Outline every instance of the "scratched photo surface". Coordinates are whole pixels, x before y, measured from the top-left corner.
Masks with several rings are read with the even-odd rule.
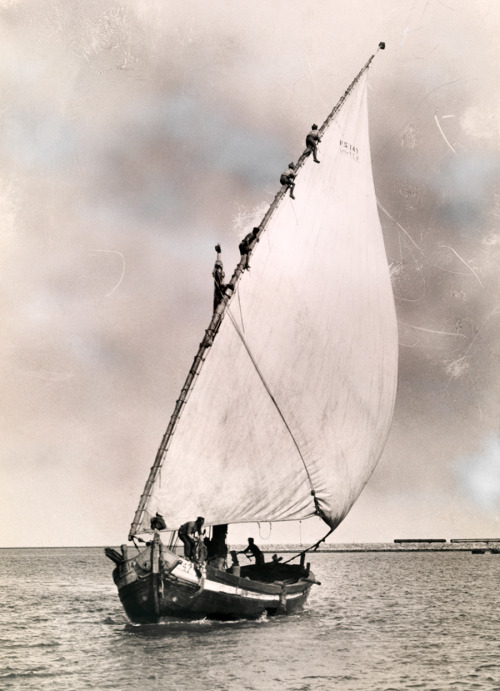
[[[214,245],[221,242],[226,276],[239,259],[238,241],[264,214],[279,187],[279,174],[301,153],[312,122],[321,123],[381,40],[387,49],[378,53],[369,74],[369,111],[374,180],[392,278],[399,328],[399,384],[393,426],[381,461],[354,508],[330,540],[336,542],[388,542],[397,537],[446,538],[500,537],[500,271],[499,3],[486,0],[387,0],[308,3],[295,1],[119,2],[112,0],[4,0],[0,4],[1,415],[0,546],[101,546],[124,541],[152,461],[212,311]],[[272,543],[299,542],[297,524],[280,524],[272,527]],[[318,539],[326,532],[318,520],[300,526],[303,541]],[[232,532],[232,541],[246,542],[248,526]]]

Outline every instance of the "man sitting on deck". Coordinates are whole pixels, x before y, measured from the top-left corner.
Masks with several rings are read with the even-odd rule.
[[[261,567],[265,565],[265,561],[263,552],[260,549],[254,542],[254,539],[250,537],[248,540],[248,547],[238,553],[246,554],[247,558],[252,558],[248,555],[249,551],[255,558],[255,565]]]
[[[202,533],[202,527],[204,523],[204,517],[198,517],[195,521],[187,522],[180,526],[178,533],[180,539],[184,545],[184,556],[194,562],[196,555],[196,545]]]
[[[151,519],[150,524],[152,530],[162,530],[166,529],[166,524],[162,515],[158,512],[157,512],[155,516]]]

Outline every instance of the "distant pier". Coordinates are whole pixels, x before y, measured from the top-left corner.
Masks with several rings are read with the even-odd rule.
[[[491,542],[496,543],[500,543],[500,538],[476,538],[474,539],[451,539],[450,542],[453,543],[489,543]]]
[[[333,552],[338,553],[385,552],[399,553],[404,552],[463,552],[500,554],[500,538],[457,538],[448,540],[444,538],[397,538],[391,543],[350,543],[324,544],[319,547],[317,553]],[[285,554],[303,550],[303,545],[280,545],[266,546],[261,549],[266,553],[280,552]]]
[[[398,544],[405,543],[445,543],[448,541],[445,539],[396,539],[395,538],[394,543]]]

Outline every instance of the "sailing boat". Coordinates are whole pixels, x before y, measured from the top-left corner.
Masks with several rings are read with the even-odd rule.
[[[391,425],[397,382],[397,327],[393,296],[374,190],[368,134],[367,77],[373,54],[319,129],[319,166],[306,148],[296,163],[294,200],[283,185],[258,227],[248,255],[252,267],[247,272],[245,256],[240,261],[205,333],[167,427],[131,525],[129,540],[135,544],[105,551],[116,564],[113,574],[126,614],[135,623],[157,622],[163,617],[232,619],[299,612],[316,580],[302,551],[299,564],[273,563],[227,566],[225,536],[228,524],[301,520],[316,515],[333,531],[346,516],[379,460]],[[176,553],[173,540],[179,526],[202,515],[218,546],[215,559],[181,557]]]

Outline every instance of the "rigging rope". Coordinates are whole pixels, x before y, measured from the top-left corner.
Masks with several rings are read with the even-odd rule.
[[[259,538],[262,540],[267,540],[270,538],[272,531],[272,522],[268,520],[269,526],[269,531],[267,537],[263,537],[262,532],[261,526],[261,522],[258,521],[257,523],[259,531]]]
[[[322,538],[311,546],[291,557],[287,560],[282,563],[285,564],[295,559],[301,555],[306,553],[312,550],[316,551],[321,543],[325,541],[328,536],[335,530],[332,527],[327,534]]]
[[[248,354],[253,365],[264,387],[281,418],[291,438],[293,443],[296,448],[305,470],[310,487],[315,507],[316,513],[326,520],[319,506],[310,474],[308,468],[297,441],[284,415],[269,386],[252,353],[246,340],[229,307],[228,306],[227,312],[236,332]]]

